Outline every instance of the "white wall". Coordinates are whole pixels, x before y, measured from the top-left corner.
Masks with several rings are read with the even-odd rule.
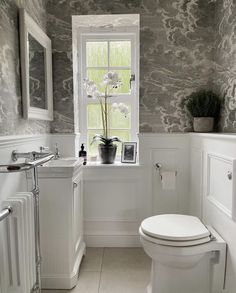
[[[213,226],[227,243],[228,249],[226,276],[226,285],[225,292],[230,293],[234,293],[236,286],[236,223],[229,214],[231,209],[229,204],[232,198],[236,196],[235,192],[236,174],[233,160],[236,159],[236,135],[210,134],[191,134],[191,200],[190,209],[191,213],[200,217],[205,223]],[[231,182],[227,177],[227,173],[230,169],[234,168],[233,180]],[[210,167],[209,159],[212,155],[213,157],[214,164],[212,164],[213,168]],[[236,209],[235,202],[232,205],[232,211]],[[216,202],[212,201],[210,197],[217,198]]]
[[[140,162],[136,165],[128,165],[122,164],[113,166],[105,165],[86,166],[83,173],[84,191],[84,223],[85,239],[88,246],[140,246],[138,229],[142,220],[154,214],[167,213],[188,213],[189,195],[189,138],[188,134],[139,134]],[[160,177],[154,166],[158,162],[163,165],[163,171],[177,171],[177,182],[176,189],[172,191],[162,189]]]
[[[144,171],[146,190],[146,196],[148,204],[148,214],[152,215],[164,213],[187,213],[189,206],[189,134],[139,134],[140,158],[140,164],[144,166]],[[155,167],[156,162],[162,164],[162,171],[177,171],[176,182],[176,189],[172,191],[167,190],[163,190],[159,173]]]

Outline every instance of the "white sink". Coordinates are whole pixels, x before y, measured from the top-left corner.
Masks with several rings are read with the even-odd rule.
[[[62,158],[55,160],[55,159],[50,161],[45,164],[44,163],[44,167],[72,167],[76,166],[76,165],[81,163],[81,160],[78,158]]]
[[[44,166],[39,167],[39,178],[43,178],[48,177],[46,178],[63,177],[70,177],[79,172],[80,168],[81,167],[83,162],[80,158],[72,157],[69,157],[65,158],[60,158],[56,160],[55,159],[48,162],[43,165]]]

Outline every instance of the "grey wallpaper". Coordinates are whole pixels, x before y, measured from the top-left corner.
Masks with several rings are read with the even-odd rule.
[[[52,38],[53,50],[54,106],[54,121],[51,125],[52,132],[67,133],[74,133],[73,75],[72,68],[72,49],[71,44],[72,38],[71,15],[102,14],[126,14],[139,13],[141,19],[140,94],[140,132],[165,132],[188,131],[192,129],[191,121],[182,108],[181,101],[183,97],[198,88],[211,87],[224,98],[224,107],[220,124],[220,130],[226,132],[236,132],[235,73],[235,52],[236,40],[235,36],[236,18],[236,5],[233,0],[115,0],[111,1],[99,0],[0,0],[0,135],[50,132],[50,126],[48,122],[34,120],[28,121],[22,119],[19,49],[18,8],[24,7],[37,23],[45,30],[47,21],[47,33]]]
[[[225,132],[236,132],[236,5],[235,1],[231,0],[224,0],[220,1],[217,1],[216,12],[216,22],[215,29],[216,27],[215,42],[215,53],[214,58],[215,64],[214,85],[214,90],[220,94],[224,99],[224,105],[220,122],[220,131]]]
[[[117,0],[110,1],[104,0],[48,0],[47,4],[48,20],[48,34],[52,38],[53,50],[54,80],[54,98],[55,120],[52,126],[52,132],[73,132],[73,96],[71,30],[71,16],[83,14],[130,14],[135,13],[140,14],[141,22],[141,41],[140,80],[141,84],[140,95],[140,132],[171,132],[191,130],[191,122],[182,109],[181,101],[184,96],[196,89],[211,86],[213,71],[213,58],[215,9],[216,3],[211,0]]]
[[[45,0],[0,0],[0,135],[30,134],[50,132],[50,125],[48,122],[35,120],[29,121],[22,119],[22,102],[21,91],[19,49],[19,33],[18,10],[19,7],[24,7],[34,20],[46,31],[46,4]]]

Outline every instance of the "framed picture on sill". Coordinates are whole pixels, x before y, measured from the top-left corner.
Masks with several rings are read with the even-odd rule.
[[[122,145],[121,162],[124,163],[136,163],[137,149],[137,143],[135,142],[123,142]]]

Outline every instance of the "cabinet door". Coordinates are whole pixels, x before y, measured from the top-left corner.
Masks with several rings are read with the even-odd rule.
[[[83,238],[83,206],[82,187],[82,182],[80,177],[78,177],[73,180],[73,213],[74,239],[74,251],[76,255],[79,250],[80,246],[81,244],[82,246]]]

